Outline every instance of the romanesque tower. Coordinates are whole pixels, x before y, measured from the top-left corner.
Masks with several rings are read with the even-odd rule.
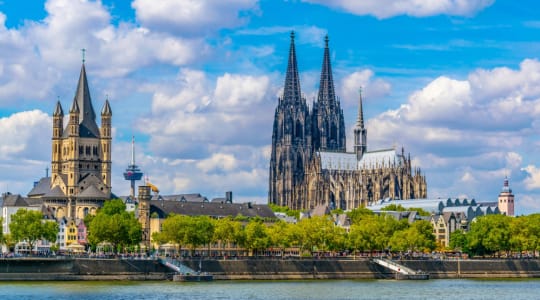
[[[138,191],[138,219],[141,225],[142,229],[142,244],[148,249],[150,246],[150,239],[151,241],[150,232],[150,201],[151,199],[150,186],[139,186]]]
[[[84,61],[83,61],[76,92],[69,111],[68,125],[63,129],[63,108],[58,100],[53,115],[52,150],[52,168],[51,177],[45,178],[29,193],[29,197],[41,197],[46,205],[54,211],[55,217],[82,218],[89,213],[94,213],[111,195],[111,126],[112,112],[108,100],[105,101],[101,114],[101,129],[96,122],[96,115],[93,107],[88,85]]]
[[[269,203],[290,207],[295,209],[299,209],[303,191],[298,189],[303,181],[305,173],[305,163],[310,160],[312,151],[311,124],[311,119],[306,100],[302,97],[297,64],[294,40],[294,31],[291,35],[288,63],[283,95],[279,100],[275,113],[273,128],[269,183]]]
[[[312,115],[313,119],[313,151],[335,151],[344,152],[346,148],[345,126],[343,114],[339,101],[336,97],[335,92],[331,65],[330,61],[329,40],[327,35],[325,38],[325,46],[317,101],[314,103]]]
[[[504,181],[503,187],[498,197],[498,207],[501,213],[505,214],[508,216],[514,216],[514,196],[510,187],[509,186],[509,182],[507,176]]]

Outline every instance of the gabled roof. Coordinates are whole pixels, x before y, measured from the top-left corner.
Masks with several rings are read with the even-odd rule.
[[[65,198],[66,196],[65,194],[59,186],[55,186],[54,188],[49,190],[49,191],[41,197],[45,198]]]
[[[322,216],[329,215],[330,213],[330,209],[325,205],[319,205],[310,211],[310,216]]]
[[[83,198],[98,199],[107,199],[109,198],[105,193],[100,190],[94,185],[91,185],[76,196],[79,198]]]
[[[51,179],[50,177],[44,177],[39,180],[39,181],[32,189],[28,194],[27,196],[30,197],[34,197],[43,195],[50,191]]]
[[[24,198],[19,194],[8,194],[3,196],[3,206],[6,207],[28,207],[29,205],[25,198]]]
[[[221,218],[229,216],[234,217],[240,215],[248,217],[276,218],[273,212],[268,205],[263,205],[244,203],[216,203],[208,202],[204,203],[196,202],[162,201],[151,200],[150,203],[150,213],[156,212],[161,218],[164,218],[171,213],[192,216],[197,216],[206,215],[215,218]]]

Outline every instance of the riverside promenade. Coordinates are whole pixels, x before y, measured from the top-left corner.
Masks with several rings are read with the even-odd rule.
[[[232,259],[222,260],[193,258],[179,261],[192,269],[210,273],[214,276],[214,280],[267,280],[308,279],[387,279],[395,278],[395,274],[368,259],[272,259],[264,258]],[[0,280],[163,280],[171,279],[174,272],[155,259],[130,259],[72,258],[68,257],[56,258],[37,258],[14,258],[0,259]],[[540,278],[540,259],[475,259],[459,260],[402,260],[397,262],[411,269],[429,273],[431,279],[454,278]]]

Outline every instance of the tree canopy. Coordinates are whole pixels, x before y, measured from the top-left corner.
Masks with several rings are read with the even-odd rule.
[[[119,199],[107,201],[104,205],[91,220],[88,227],[88,239],[90,244],[95,245],[105,242],[112,244],[114,251],[123,250],[126,246],[131,246],[138,245],[142,239],[142,228],[140,223],[135,217],[133,212],[127,212],[125,209],[125,204]]]
[[[24,241],[28,243],[31,249],[33,249],[37,240],[44,239],[55,244],[59,227],[56,222],[44,220],[41,211],[36,211],[23,209],[19,209],[16,213],[11,216],[11,220],[9,227],[12,239],[18,242],[22,242]]]

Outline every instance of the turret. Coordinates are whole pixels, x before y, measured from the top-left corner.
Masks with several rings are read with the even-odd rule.
[[[79,114],[80,112],[78,104],[76,100],[75,98],[70,109],[69,114],[69,119],[68,128],[69,136],[75,136],[75,137],[79,135]]]
[[[63,125],[63,121],[64,115],[62,107],[59,100],[57,103],[55,109],[53,113],[53,124],[52,147],[52,174],[57,175],[60,170],[61,166],[62,145]]]
[[[53,139],[58,139],[62,137],[63,131],[63,119],[64,115],[62,107],[60,101],[57,101],[57,102],[54,113],[53,114]]]
[[[100,134],[101,132],[100,140],[102,156],[101,176],[104,184],[109,188],[111,187],[111,151],[112,137],[111,133],[112,121],[112,111],[108,100],[107,98],[101,112],[101,123]]]
[[[354,149],[357,156],[357,160],[360,161],[364,154],[367,150],[367,131],[364,125],[363,111],[362,104],[362,91],[360,88],[359,95],[359,100],[358,115],[356,124],[354,130],[354,136],[355,140]]]

